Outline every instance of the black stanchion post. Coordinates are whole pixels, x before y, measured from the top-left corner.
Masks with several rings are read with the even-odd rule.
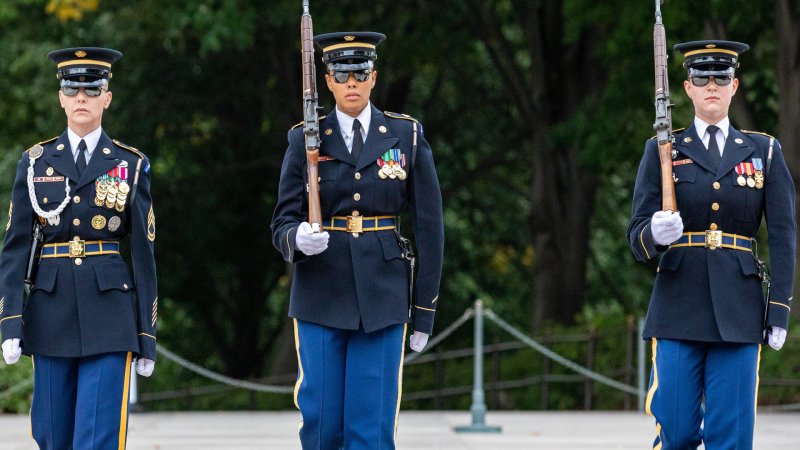
[[[485,421],[486,409],[483,381],[483,309],[482,300],[479,299],[475,301],[474,332],[474,374],[471,411],[472,417],[472,421],[471,425],[454,427],[456,432],[488,432],[497,433],[501,432],[501,427],[487,425]]]

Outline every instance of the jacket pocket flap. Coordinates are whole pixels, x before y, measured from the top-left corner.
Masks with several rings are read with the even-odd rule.
[[[35,277],[35,281],[32,290],[41,290],[50,293],[52,293],[55,287],[59,266],[56,264],[44,262],[39,265]]]
[[[734,250],[738,258],[741,268],[743,275],[748,276],[754,275],[758,276],[759,272],[755,259],[750,252]]]
[[[125,263],[119,262],[107,262],[95,265],[94,270],[96,275],[98,286],[101,291],[106,291],[115,289],[123,291],[128,291],[134,287],[129,271]]]
[[[678,268],[685,252],[685,249],[671,249],[662,255],[659,264],[659,271],[677,271]]]
[[[396,237],[393,233],[380,233],[379,237],[383,251],[385,261],[389,261],[393,259],[402,257],[402,252],[398,241]]]

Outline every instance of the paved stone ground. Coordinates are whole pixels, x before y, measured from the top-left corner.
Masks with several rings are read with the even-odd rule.
[[[488,425],[502,425],[503,431],[497,434],[454,433],[453,427],[470,424],[470,415],[466,412],[434,411],[430,412],[401,412],[397,447],[401,450],[524,450],[537,449],[572,450],[626,450],[649,448],[654,428],[652,419],[641,413],[621,412],[490,412],[487,416]],[[155,413],[131,414],[127,450],[300,450],[296,434],[299,416],[298,412],[196,412],[192,413]],[[800,413],[763,413],[758,416],[755,450],[778,450],[800,448]],[[29,436],[28,416],[0,415],[0,450],[34,450],[37,446]]]

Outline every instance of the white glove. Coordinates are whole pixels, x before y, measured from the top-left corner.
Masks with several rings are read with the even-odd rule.
[[[8,340],[3,341],[2,346],[2,351],[5,362],[10,365],[16,363],[19,359],[21,355],[21,349],[19,345],[21,339],[17,338],[7,339]]]
[[[776,350],[780,350],[784,344],[787,334],[787,330],[779,327],[773,326],[769,326],[767,334],[768,342],[769,346]]]
[[[329,232],[314,233],[309,222],[302,222],[298,227],[295,241],[297,249],[309,256],[319,254],[328,248]]]
[[[681,237],[683,230],[683,223],[679,212],[663,211],[656,211],[653,216],[650,225],[653,238],[656,244],[664,246],[669,245]]]
[[[154,370],[155,361],[149,359],[143,358],[139,358],[136,363],[136,373],[142,376],[147,377],[151,376]]]
[[[422,332],[414,331],[410,337],[410,345],[411,349],[417,352],[421,352],[427,344],[430,335]]]

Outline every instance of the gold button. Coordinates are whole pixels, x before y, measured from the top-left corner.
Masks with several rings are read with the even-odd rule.
[[[351,215],[352,216],[356,217],[360,215],[359,211],[355,210],[354,210]]]
[[[44,197],[43,199],[43,203],[48,203],[48,197]]]
[[[75,197],[74,195],[73,202],[76,204],[80,203],[81,199],[80,197],[76,195]]]
[[[355,193],[353,197],[355,201],[360,201],[361,196],[360,195],[359,193]]]
[[[352,235],[354,238],[358,238],[359,237],[359,233],[354,233],[356,232],[352,233]]]
[[[356,180],[360,180],[361,179],[361,175],[360,172],[356,172],[354,176]]]
[[[80,258],[75,258],[74,263],[76,264],[74,265],[80,266],[82,263],[82,259]]]
[[[73,220],[73,225],[77,227],[78,226],[80,226],[81,221],[79,221],[81,220],[77,218]]]
[[[74,236],[73,241],[79,241],[81,240],[80,236],[76,236],[78,235]]]
[[[126,291],[128,289],[128,285],[125,283],[124,285],[123,283],[123,287]]]
[[[717,230],[718,227],[717,224],[713,223],[710,224],[710,229],[713,230]]]
[[[721,186],[719,182],[715,182],[713,183],[713,187],[715,190],[719,190]]]
[[[716,211],[719,210],[720,206],[718,203],[714,202],[711,206],[712,210]]]

